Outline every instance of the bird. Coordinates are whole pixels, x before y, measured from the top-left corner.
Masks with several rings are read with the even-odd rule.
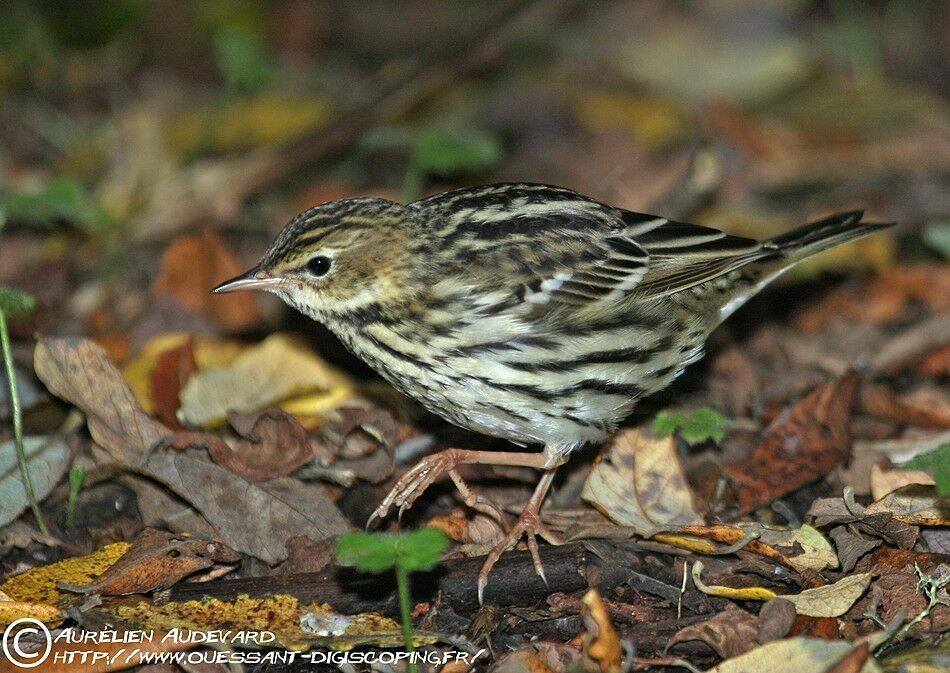
[[[723,321],[785,270],[823,250],[864,237],[893,223],[862,222],[863,210],[834,214],[762,242],[713,228],[616,208],[566,188],[534,183],[501,183],[453,190],[406,204],[375,197],[346,198],[317,205],[289,220],[255,267],[213,289],[215,293],[254,289],[267,291],[329,329],[352,352],[403,393],[452,424],[524,447],[521,451],[448,449],[427,456],[401,476],[370,518],[384,519],[395,506],[401,515],[438,478],[449,476],[465,504],[506,524],[500,508],[468,487],[456,468],[463,464],[533,467],[542,475],[517,521],[488,554],[477,579],[480,602],[492,568],[503,553],[524,539],[538,574],[545,579],[536,537],[558,545],[562,540],[541,521],[541,506],[559,468],[576,449],[606,440],[641,399],[664,388],[703,355],[705,338]]]

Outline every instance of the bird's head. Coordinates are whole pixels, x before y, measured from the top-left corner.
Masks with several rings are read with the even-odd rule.
[[[292,219],[274,240],[258,264],[245,273],[218,286],[212,291],[217,293],[256,289],[272,292],[289,304],[314,319],[324,321],[404,301],[413,286],[414,262],[418,257],[412,250],[419,238],[412,233],[416,223],[413,210],[387,199],[363,197],[333,201],[311,208]]]

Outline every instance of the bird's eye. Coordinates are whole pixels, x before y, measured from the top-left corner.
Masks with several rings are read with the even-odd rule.
[[[315,277],[320,277],[326,275],[329,271],[331,267],[331,258],[324,256],[318,256],[309,260],[306,265],[308,272]]]

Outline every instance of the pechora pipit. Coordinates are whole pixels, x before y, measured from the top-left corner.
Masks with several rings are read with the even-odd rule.
[[[500,518],[497,508],[468,489],[455,468],[462,463],[527,466],[543,471],[540,482],[516,524],[490,553],[479,576],[479,599],[496,559],[524,535],[542,578],[536,535],[558,542],[540,521],[540,508],[557,468],[575,448],[604,440],[641,398],[663,388],[702,355],[704,342],[711,331],[770,281],[800,260],[890,225],[861,222],[861,211],[836,214],[765,242],[734,236],[715,229],[617,209],[563,188],[521,183],[491,185],[448,192],[406,205],[379,198],[353,198],[321,204],[295,217],[276,238],[258,265],[215,289],[216,293],[247,289],[266,289],[331,330],[353,352],[404,393],[454,424],[522,445],[541,445],[542,452],[446,450],[426,458],[402,477],[372,516],[385,517],[393,506],[407,509],[436,478],[448,473],[468,505]]]

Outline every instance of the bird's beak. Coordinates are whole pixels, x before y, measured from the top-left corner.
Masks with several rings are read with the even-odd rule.
[[[280,285],[283,279],[270,276],[259,268],[255,266],[246,272],[215,287],[211,293],[223,293],[247,290],[268,290],[273,289]]]

